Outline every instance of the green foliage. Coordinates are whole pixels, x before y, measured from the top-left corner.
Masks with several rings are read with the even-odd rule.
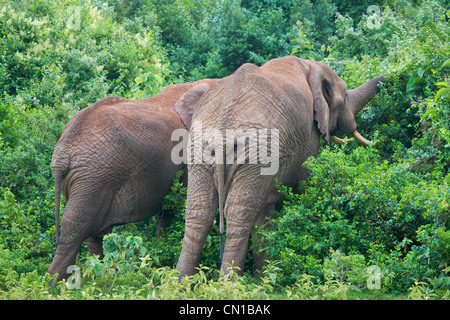
[[[158,71],[154,64],[164,59],[163,51],[156,42],[157,31],[145,27],[139,19],[131,21],[126,19],[119,25],[107,14],[111,12],[107,6],[95,7],[88,1],[81,1],[74,5],[69,1],[58,2],[46,1],[34,5],[28,1],[22,2],[20,10],[8,1],[3,1],[0,16],[0,28],[3,38],[1,44],[6,63],[1,67],[8,75],[8,79],[15,79],[8,94],[21,92],[27,103],[35,97],[43,105],[70,103],[76,108],[81,108],[112,92],[123,93],[125,88],[139,75],[151,71],[156,75]],[[35,10],[38,5],[48,6],[44,13],[36,14]]]
[[[51,198],[53,189],[49,191],[45,199],[37,198],[28,205],[23,204],[16,200],[14,194],[7,188],[0,188],[0,268],[0,290],[7,290],[7,279],[18,279],[20,274],[24,274],[33,271],[43,274],[48,268],[50,253],[54,250],[53,241],[54,228],[50,223],[52,215],[51,211],[52,207],[47,199]]]
[[[336,21],[338,28],[335,36],[331,37],[331,53],[326,59],[346,82],[349,88],[353,88],[380,74],[389,73],[387,81],[380,86],[380,91],[369,104],[359,114],[357,120],[360,130],[369,134],[378,133],[379,145],[389,157],[393,154],[399,142],[426,158],[434,154],[439,150],[449,157],[448,140],[448,101],[445,94],[445,83],[450,67],[447,62],[450,54],[447,38],[450,28],[447,17],[448,11],[435,2],[424,2],[422,6],[413,10],[400,10],[394,11],[388,7],[380,12],[379,28],[369,28],[367,21],[370,17],[365,15],[354,28],[352,17],[338,16]]]
[[[369,298],[448,299],[450,295],[449,167],[450,163],[449,11],[447,1],[422,1],[392,0],[376,1],[230,0],[212,1],[186,0],[166,1],[148,0],[16,1],[0,0],[0,299],[362,299]],[[105,258],[101,261],[83,247],[76,263],[80,270],[81,288],[72,288],[69,282],[48,287],[50,276],[46,272],[54,254],[54,191],[50,165],[53,149],[65,124],[79,110],[108,95],[118,95],[133,99],[143,99],[156,94],[167,84],[209,77],[225,77],[245,62],[261,65],[268,60],[289,54],[329,64],[351,89],[380,74],[389,74],[376,97],[357,115],[358,130],[376,142],[367,149],[352,146],[321,149],[319,157],[305,162],[311,177],[300,185],[299,193],[279,185],[284,202],[271,218],[272,228],[255,230],[267,241],[267,264],[258,276],[249,274],[251,258],[247,259],[243,278],[234,273],[219,279],[219,242],[218,221],[214,223],[203,250],[198,274],[179,281],[175,267],[183,241],[186,192],[180,172],[163,204],[164,216],[173,216],[171,225],[159,231],[156,217],[138,223],[118,226],[104,240]],[[381,289],[369,289],[375,282]]]
[[[266,250],[268,258],[280,268],[279,279],[286,284],[292,284],[299,280],[304,273],[323,278],[338,277],[354,284],[351,274],[334,270],[333,259],[338,260],[337,267],[344,268],[348,263],[360,265],[356,269],[355,276],[359,273],[364,260],[381,268],[386,275],[392,272],[396,275],[385,288],[398,289],[407,288],[412,285],[413,279],[431,279],[440,275],[440,266],[449,263],[449,230],[448,215],[449,175],[442,176],[440,171],[434,171],[426,175],[416,173],[410,169],[415,165],[414,159],[389,162],[381,159],[374,148],[355,148],[347,154],[342,147],[332,151],[327,148],[316,158],[311,158],[304,164],[310,171],[309,181],[303,186],[303,194],[294,194],[291,189],[282,186],[278,186],[285,199],[282,211],[272,218],[273,228],[265,233],[265,237],[269,243]],[[338,250],[351,254],[355,261],[347,262],[333,251]],[[321,270],[320,265],[326,268],[332,268],[331,274]],[[332,260],[326,260],[332,249]]]
[[[445,78],[445,80],[440,82],[435,83],[436,86],[441,88],[437,91],[433,101],[429,97],[427,100],[427,108],[426,112],[422,115],[421,121],[428,119],[431,123],[430,125],[432,133],[438,131],[438,135],[442,138],[445,143],[444,147],[448,155],[448,151],[450,147],[450,118],[449,114],[450,110],[450,83],[448,78]],[[440,68],[444,68],[450,65],[450,59],[443,64]]]
[[[362,287],[366,285],[368,276],[368,273],[365,267],[365,260],[364,256],[360,255],[355,255],[345,256],[338,250],[334,252],[332,248],[330,251],[331,258],[326,258],[323,264],[324,272],[324,278],[327,280],[334,280],[343,283],[347,283],[356,286]]]
[[[49,165],[53,148],[64,125],[76,111],[107,95],[117,94],[139,98],[157,93],[162,87],[166,62],[163,50],[156,40],[157,30],[144,27],[140,20],[125,20],[119,25],[109,15],[110,11],[107,6],[95,7],[88,1],[79,1],[76,6],[70,1],[55,2],[51,1],[22,1],[18,3],[7,1],[1,1],[0,20],[0,51],[2,56],[0,83],[2,88],[0,104],[0,185],[7,185],[14,193],[24,197],[34,193],[37,186],[49,188],[51,174]],[[134,84],[134,79],[146,77],[144,81]]]
[[[235,71],[238,67],[247,62],[255,63],[259,65],[272,58],[284,55],[290,51],[289,39],[293,36],[294,29],[292,24],[280,23],[284,21],[284,9],[274,6],[257,7],[251,10],[242,6],[240,0],[226,0],[217,2],[209,1],[205,2],[195,10],[190,1],[185,1],[184,6],[180,8],[182,1],[173,2],[174,8],[169,10],[191,11],[191,17],[183,15],[174,15],[180,19],[184,18],[190,20],[181,22],[187,26],[181,34],[177,31],[178,37],[172,33],[168,36],[170,45],[169,56],[174,70],[187,79],[197,79],[207,77],[224,77]],[[169,18],[165,17],[160,17],[165,21]]]

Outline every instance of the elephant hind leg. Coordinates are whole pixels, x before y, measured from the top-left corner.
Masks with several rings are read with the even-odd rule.
[[[177,268],[180,272],[180,277],[187,275],[192,275],[196,273],[196,270],[202,249],[206,241],[207,236],[212,226],[217,208],[217,207],[201,209],[192,209],[187,206],[186,209],[186,216],[185,233],[182,248],[177,265]]]
[[[229,272],[230,266],[237,267],[234,271],[239,274],[243,274],[243,270],[247,252],[249,239],[252,229],[255,224],[263,224],[268,213],[273,206],[265,204],[271,199],[270,192],[273,186],[273,179],[269,176],[259,176],[254,174],[253,167],[249,167],[241,174],[236,176],[231,185],[228,194],[225,207],[225,212],[227,227],[225,249],[221,269],[225,274]],[[261,266],[263,257],[259,257],[256,262]],[[258,180],[247,178],[253,176],[258,177]],[[273,204],[273,201],[268,202]]]
[[[107,228],[102,232],[96,235],[90,237],[86,239],[86,243],[89,251],[91,254],[99,256],[99,260],[104,258],[103,245],[103,236],[108,234],[112,232],[112,226]]]
[[[101,236],[92,236],[85,240],[89,251],[92,255],[96,255],[99,256],[99,259],[103,259],[104,258],[103,247],[103,237]]]
[[[102,212],[101,203],[106,203],[98,194],[92,193],[90,197],[85,196],[87,192],[80,196],[76,195],[69,196],[61,223],[61,228],[60,241],[53,260],[47,272],[53,275],[58,273],[58,280],[66,279],[71,275],[67,273],[67,268],[75,263],[78,252],[82,244],[86,239],[90,238],[91,248],[97,255],[101,250],[101,241],[91,238],[95,234],[99,234],[95,231],[98,218]],[[86,205],[89,204],[98,204],[100,205]]]
[[[217,211],[218,203],[218,199],[212,176],[203,166],[195,166],[190,170],[193,174],[189,176],[188,189],[186,204],[185,233],[182,248],[176,268],[180,271],[180,277],[195,274],[202,249],[206,241],[207,236],[211,228]],[[197,177],[194,172],[199,173]]]
[[[80,209],[79,202],[74,199],[69,199],[61,222],[61,229],[60,240],[54,257],[48,271],[52,276],[57,273],[58,275],[58,280],[67,279],[70,275],[67,271],[68,267],[74,265],[75,263],[78,252],[84,240],[89,237],[89,230],[86,222],[80,214]]]
[[[67,272],[69,267],[75,264],[76,259],[80,246],[81,248],[82,240],[80,239],[67,243],[60,243],[57,248],[56,253],[48,270],[48,273],[53,276],[53,275],[58,274],[57,282],[63,279],[67,279],[71,274]]]
[[[168,227],[172,221],[175,216],[175,214],[171,212],[167,212],[161,211],[160,212],[156,214],[157,226],[157,237],[160,238],[163,234],[163,232],[164,228]]]

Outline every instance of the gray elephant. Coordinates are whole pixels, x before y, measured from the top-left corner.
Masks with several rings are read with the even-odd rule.
[[[275,209],[275,204],[279,197],[275,184],[276,179],[284,185],[294,187],[308,175],[301,165],[310,156],[318,156],[320,135],[329,143],[343,140],[331,135],[339,129],[345,133],[350,133],[362,144],[370,143],[356,131],[355,116],[378,90],[378,83],[384,80],[384,76],[379,76],[352,90],[347,90],[345,82],[323,63],[289,56],[271,60],[261,67],[245,63],[233,75],[217,81],[201,98],[194,113],[190,134],[190,153],[195,159],[189,158],[185,233],[180,257],[177,266],[181,276],[194,274],[198,263],[199,257],[218,208],[221,216],[220,228],[223,233],[223,215],[226,220],[226,241],[220,270],[227,273],[229,266],[238,267],[238,273],[243,271],[249,238],[253,226],[264,224],[268,212]]]
[[[59,279],[68,277],[67,268],[75,263],[76,257],[82,242],[86,241],[89,252],[103,257],[102,237],[111,231],[113,226],[143,220],[161,212],[162,201],[178,171],[182,169],[183,164],[176,164],[171,161],[171,150],[176,142],[171,141],[171,135],[174,130],[186,127],[193,112],[193,108],[200,97],[216,80],[206,79],[200,81],[168,86],[158,95],[146,100],[136,101],[118,97],[107,97],[80,111],[71,119],[65,127],[53,153],[51,166],[55,182],[55,210],[57,250],[48,272],[52,275],[59,273]],[[61,192],[67,202],[61,224],[61,233],[59,238],[59,213]]]

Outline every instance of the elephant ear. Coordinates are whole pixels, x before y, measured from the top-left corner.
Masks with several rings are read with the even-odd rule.
[[[195,110],[197,104],[203,94],[209,89],[211,85],[204,83],[197,85],[189,90],[184,94],[181,97],[175,104],[174,107],[175,110],[179,115],[182,121],[188,130],[190,130],[192,117]]]
[[[318,128],[320,132],[325,138],[328,144],[330,143],[329,121],[330,111],[330,104],[332,100],[332,93],[330,80],[325,75],[323,68],[315,63],[311,65],[311,69],[308,80],[309,85],[312,92],[313,97],[314,111],[314,117],[318,124]]]

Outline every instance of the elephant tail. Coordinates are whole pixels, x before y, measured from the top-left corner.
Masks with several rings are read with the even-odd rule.
[[[55,192],[55,233],[56,245],[58,246],[60,239],[60,202],[61,194],[63,187],[63,182],[68,173],[70,169],[70,152],[71,136],[66,135],[64,139],[63,135],[59,140],[55,148],[54,152],[52,156],[51,166],[51,170],[54,178]]]
[[[54,174],[55,182],[55,228],[56,244],[58,247],[60,235],[59,231],[60,213],[60,199],[61,193],[62,175],[58,174]]]
[[[225,166],[223,160],[223,157],[218,157],[215,162],[216,170],[217,187],[219,204],[219,219],[220,241],[220,265],[222,265],[224,250],[224,245],[223,241],[224,233],[224,173],[225,175],[224,168]],[[222,161],[217,161],[221,159]]]

